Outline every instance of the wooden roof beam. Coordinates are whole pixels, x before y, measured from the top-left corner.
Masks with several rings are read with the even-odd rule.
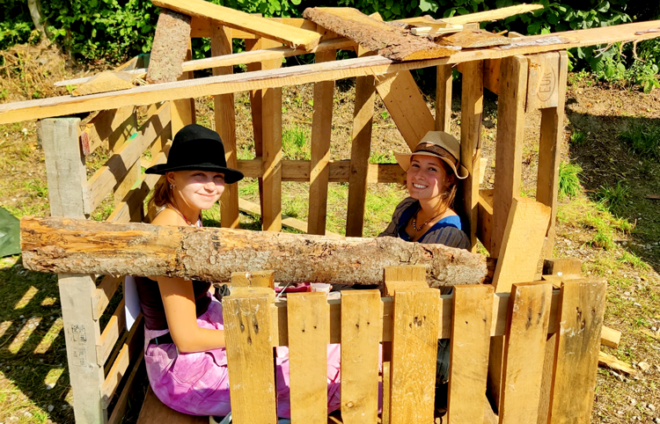
[[[521,4],[519,5],[511,6],[492,10],[444,18],[436,20],[425,17],[418,17],[402,19],[394,21],[406,23],[411,25],[422,24],[427,25],[434,22],[440,21],[453,24],[462,24],[501,20],[513,16],[520,14],[531,12],[545,8],[540,4]]]

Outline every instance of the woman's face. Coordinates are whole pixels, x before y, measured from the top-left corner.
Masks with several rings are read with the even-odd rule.
[[[168,182],[174,185],[174,191],[176,200],[180,197],[186,205],[195,209],[204,210],[210,209],[219,199],[224,191],[225,185],[224,173],[204,171],[176,171],[167,173]]]
[[[414,155],[411,160],[411,164],[407,172],[407,188],[411,197],[418,200],[429,199],[438,197],[448,189],[449,183],[448,175],[442,162],[439,158],[431,156],[419,155]]]

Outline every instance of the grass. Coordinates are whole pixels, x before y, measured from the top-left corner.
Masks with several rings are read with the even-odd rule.
[[[601,186],[599,190],[596,192],[595,197],[605,207],[612,212],[622,205],[625,200],[628,196],[628,188],[620,181],[618,181],[615,187],[607,186]]]
[[[283,127],[282,136],[283,158],[291,160],[311,160],[311,146],[309,140],[310,138],[307,130],[297,125]]]
[[[629,148],[633,152],[642,157],[652,157],[656,159],[660,159],[660,127],[639,124],[633,126],[633,127],[620,133],[619,137]]]
[[[574,198],[582,191],[580,184],[579,175],[582,171],[582,168],[577,164],[561,161],[559,168],[559,185],[558,194],[559,198]]]
[[[574,130],[571,134],[569,139],[571,144],[578,145],[578,146],[583,144],[587,139],[587,134],[579,130]]]

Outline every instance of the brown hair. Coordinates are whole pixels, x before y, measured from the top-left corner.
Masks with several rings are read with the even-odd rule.
[[[158,181],[155,186],[153,195],[148,204],[150,210],[151,208],[157,207],[159,208],[164,206],[168,203],[173,203],[173,192],[167,179],[164,174]]]
[[[452,207],[457,193],[457,187],[456,176],[453,171],[453,170],[447,163],[442,160],[440,160],[441,165],[443,166],[446,172],[447,177],[450,181],[449,182],[449,189],[440,194],[442,199],[439,206],[438,214],[442,214],[448,209]],[[405,178],[403,182],[403,186],[407,189],[407,178]]]

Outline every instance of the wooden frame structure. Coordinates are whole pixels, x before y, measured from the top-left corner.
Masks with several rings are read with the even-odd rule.
[[[144,86],[117,92],[0,105],[0,123],[38,118],[46,162],[52,216],[89,217],[101,204],[114,204],[108,221],[142,221],[149,213],[143,202],[159,177],[142,175],[141,168],[165,160],[171,138],[182,126],[195,121],[194,96],[214,95],[216,127],[224,142],[229,166],[239,167],[248,177],[260,178],[261,206],[241,204],[236,189],[225,190],[221,215],[222,226],[236,228],[240,208],[260,209],[264,231],[280,231],[283,224],[314,234],[324,234],[328,182],[349,182],[349,201],[346,236],[361,236],[367,183],[399,183],[405,178],[398,165],[369,163],[372,119],[376,92],[383,101],[406,142],[412,149],[428,130],[450,130],[452,65],[463,74],[461,138],[461,163],[471,172],[461,189],[456,205],[465,220],[473,251],[479,240],[497,262],[492,286],[459,288],[453,297],[440,297],[439,293],[408,288],[395,293],[393,299],[380,299],[371,293],[347,294],[337,306],[315,295],[293,296],[288,308],[271,304],[272,316],[249,306],[269,302],[267,295],[234,296],[227,302],[246,319],[273,321],[271,333],[258,334],[264,348],[247,352],[258,363],[273,345],[289,343],[296,366],[320,374],[318,367],[293,354],[298,348],[320,349],[321,344],[364,338],[364,343],[342,345],[350,356],[368,350],[363,358],[373,372],[375,344],[384,342],[384,422],[427,422],[429,385],[420,368],[410,364],[413,345],[421,347],[421,364],[431,363],[432,346],[438,337],[452,337],[452,386],[450,390],[450,422],[479,422],[480,411],[465,400],[486,386],[487,376],[503,422],[588,422],[593,396],[595,352],[582,350],[575,360],[577,345],[561,336],[572,324],[562,318],[578,308],[599,310],[579,339],[591,347],[600,337],[604,284],[591,282],[564,283],[561,293],[552,294],[548,284],[521,285],[537,279],[536,263],[552,256],[567,73],[566,47],[656,37],[648,30],[660,24],[652,22],[560,34],[554,43],[542,43],[543,37],[528,37],[505,48],[463,51],[447,58],[396,63],[362,50],[354,43],[303,19],[282,19],[283,24],[318,32],[323,37],[315,49],[316,64],[280,69],[283,58],[307,52],[196,16],[192,21],[192,37],[210,37],[214,58],[184,62],[182,81]],[[76,422],[81,423],[117,423],[121,421],[142,354],[141,321],[127,331],[123,300],[102,332],[98,321],[123,283],[120,277],[75,275],[59,275],[59,281]],[[281,86],[314,83],[311,161],[282,161]],[[351,158],[347,161],[330,161],[333,81],[357,76]],[[484,89],[499,95],[495,187],[487,191],[479,189],[480,149]],[[538,109],[542,112],[536,201],[519,199],[525,112]],[[246,161],[237,161],[232,93],[250,90],[256,157]],[[310,181],[309,224],[283,220],[281,213],[281,183],[285,181]],[[350,416],[363,412],[374,415],[374,372],[361,376],[348,366],[343,379],[369,389],[369,399],[343,403]],[[409,70],[437,66],[436,115],[434,119]],[[263,420],[238,418],[253,404],[232,388],[232,399],[245,399],[233,406],[236,422],[272,422],[272,404],[263,406]],[[508,383],[522,374],[536,378],[519,384],[541,384],[540,402],[517,401],[526,392]],[[231,359],[243,345],[245,335],[232,329],[232,316],[227,316],[230,362],[240,371],[247,363]],[[110,153],[107,162],[87,179],[86,157],[102,146]],[[527,329],[511,306],[517,303],[536,310],[543,319]],[[301,336],[297,317],[302,313],[309,313],[323,323],[317,331]],[[320,400],[296,412],[316,422],[322,409]],[[52,118],[98,110],[104,110],[83,125],[79,118]],[[337,49],[356,49],[359,58],[336,62]],[[409,384],[423,396],[413,401],[398,402]],[[356,331],[347,323],[372,318],[378,325]],[[194,69],[214,68],[214,77],[190,80]],[[247,52],[231,54],[232,39],[246,39]],[[136,59],[122,69],[141,76],[145,67]],[[137,105],[149,105],[146,122],[137,126]],[[411,318],[421,316],[439,318],[416,323],[414,331],[406,328]],[[235,64],[248,64],[249,73],[229,76]],[[299,378],[292,378],[292,398],[301,396]],[[459,354],[461,341],[473,343],[479,348]],[[273,384],[268,378],[253,382],[254,390]],[[534,348],[532,356],[520,349],[531,344]],[[396,281],[414,282],[413,273]],[[410,384],[402,376],[419,376]],[[373,315],[363,316],[366,304]],[[312,395],[320,398],[318,386]],[[519,369],[529,362],[533,368]]]

